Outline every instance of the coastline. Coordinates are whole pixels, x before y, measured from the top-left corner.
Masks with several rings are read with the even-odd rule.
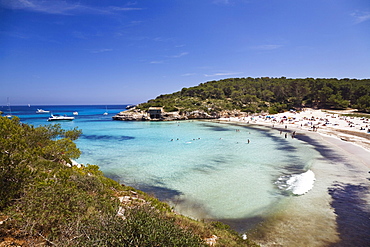
[[[239,117],[219,118],[218,121],[256,125],[268,127],[290,132],[297,131],[295,132],[309,133],[316,132],[324,136],[331,136],[362,147],[370,152],[370,114],[368,120],[360,117],[343,117],[338,115],[341,113],[347,113],[350,111],[344,111],[328,112],[320,110],[306,109],[306,110],[298,113],[293,111],[263,116],[259,115],[246,117]]]
[[[310,126],[302,126],[293,120],[287,124],[287,130],[284,124],[277,124],[255,115],[255,122],[246,123],[235,117],[235,123],[226,119],[221,122],[226,124],[233,123],[256,128],[270,129],[279,135],[278,131],[285,131],[290,134],[296,131],[296,138],[316,147],[318,151],[324,152],[326,159],[333,159],[330,169],[319,164],[313,168],[316,175],[316,179],[313,189],[304,195],[288,198],[289,202],[283,200],[276,208],[282,204],[287,205],[292,202],[286,210],[277,212],[265,219],[266,223],[254,232],[248,234],[249,238],[257,240],[263,246],[365,246],[360,244],[351,244],[352,239],[346,240],[348,233],[362,232],[355,227],[361,227],[361,224],[348,224],[348,217],[355,219],[354,223],[358,223],[357,217],[370,219],[368,212],[359,207],[369,206],[370,199],[364,202],[360,196],[366,196],[370,176],[368,166],[361,171],[351,166],[358,166],[363,167],[362,162],[355,159],[348,161],[357,149],[367,154],[367,149],[361,148],[360,144],[350,140],[344,141],[346,137],[338,133],[338,135],[324,133],[326,126],[320,127],[317,132],[310,130]],[[87,126],[95,126],[90,131],[95,129],[96,119],[106,118],[110,122],[109,117],[102,116],[103,108],[92,111],[96,115],[87,115],[89,120],[80,121]],[[83,138],[90,139],[99,137],[105,141],[113,141],[118,140],[115,136],[109,137],[107,132],[91,132]],[[253,221],[253,217],[246,219],[240,219],[240,225]],[[355,127],[348,127],[342,131],[354,131]],[[84,109],[78,109],[81,117],[85,114]],[[169,190],[159,194],[164,195],[175,191]],[[41,119],[34,123],[44,124],[45,120]],[[314,205],[314,209],[303,206],[305,205]],[[364,226],[370,226],[370,222],[365,222]],[[236,226],[239,222],[229,222]],[[283,113],[296,116],[294,113]],[[337,170],[332,174],[333,167]],[[264,219],[254,219],[258,222]],[[359,133],[363,135],[363,131],[357,131]],[[27,119],[34,121],[32,117]],[[289,135],[289,141],[293,141]],[[88,148],[86,152],[92,152]],[[117,161],[113,160],[109,165]],[[70,109],[77,110],[72,106]],[[35,115],[33,109],[31,114]],[[255,144],[253,139],[251,145]],[[356,149],[351,152],[351,148]],[[361,160],[370,161],[363,158]],[[336,163],[341,163],[337,167]],[[90,121],[89,125],[85,124]],[[112,159],[113,155],[108,158]],[[366,235],[370,236],[370,232]]]
[[[260,226],[248,233],[252,239],[262,246],[366,246],[363,244],[370,241],[370,159],[370,135],[365,128],[370,126],[370,124],[361,118],[341,117],[334,113],[330,113],[310,109],[302,113],[289,112],[266,116],[253,116],[237,118],[227,118],[219,119],[218,122],[267,128],[289,134],[289,139],[294,133],[294,137],[311,145],[328,160],[330,160],[330,165],[324,165],[319,162],[311,167],[317,177],[313,189],[304,195],[290,198],[290,203],[286,205],[286,209],[273,214]]]

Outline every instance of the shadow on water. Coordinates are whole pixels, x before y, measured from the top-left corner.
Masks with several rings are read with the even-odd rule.
[[[116,181],[119,182],[121,179],[122,178],[118,175],[114,173],[108,172],[109,173],[104,173],[104,177],[105,175],[106,177]]]
[[[200,164],[199,166],[195,166],[191,169],[194,171],[206,174],[208,174],[214,171],[217,168],[214,165],[210,164]]]
[[[313,139],[312,138],[308,136],[303,134],[300,134],[295,137],[298,139],[305,142],[314,147],[314,149],[320,153],[325,159],[331,160],[335,162],[344,162],[344,157],[339,155],[337,151],[321,143],[317,140]]]
[[[337,216],[338,231],[341,239],[340,242],[331,245],[331,247],[352,246],[369,246],[370,242],[370,211],[369,204],[363,198],[369,194],[369,188],[364,185],[342,184],[338,183],[329,189],[329,193],[333,200],[331,205],[334,209]]]
[[[241,234],[246,232],[249,230],[254,228],[258,225],[265,220],[263,217],[256,216],[254,217],[250,217],[234,219],[209,219],[212,221],[218,221],[228,225],[233,229],[239,233]]]
[[[183,194],[180,191],[167,188],[163,187],[150,185],[146,184],[141,184],[134,187],[150,195],[152,195],[154,196],[161,201],[170,201],[174,198]]]
[[[109,141],[122,141],[135,139],[135,137],[129,136],[121,136],[103,135],[86,135],[84,134],[79,137],[82,139],[92,140]]]
[[[125,184],[125,179],[118,175],[119,174],[111,173],[104,173],[105,176],[122,184],[134,187],[135,188],[155,197],[161,201],[170,201],[179,196],[183,194],[181,192],[177,190],[171,189],[165,187],[146,184]],[[159,182],[157,182],[157,184],[162,184]]]
[[[231,160],[235,157],[231,155],[219,155],[215,157],[211,156],[210,157],[207,161],[208,162],[200,163],[197,165],[192,166],[191,170],[193,171],[200,172],[206,174],[221,170],[221,169],[230,168],[230,160]]]
[[[243,125],[244,128],[257,130],[258,132],[262,134],[266,137],[274,141],[274,143],[276,143],[278,151],[279,150],[293,152],[297,151],[297,148],[292,145],[291,146],[287,140],[291,139],[291,135],[290,132],[292,131],[287,131],[281,132],[281,135],[279,136],[273,134],[271,129],[265,129],[256,127],[244,126]],[[287,134],[286,136],[284,135]]]
[[[231,123],[227,123],[228,125],[237,126],[241,128],[245,129],[249,131],[251,130],[255,130],[266,137],[274,141],[277,145],[276,149],[290,152],[294,152],[298,149],[292,145],[291,146],[287,140],[292,138],[290,134],[294,131],[282,129],[273,129],[257,127],[253,125],[250,125],[246,126],[243,124]],[[217,128],[214,130],[221,131],[225,131],[230,130],[230,129],[218,126],[217,127],[209,124],[204,123],[203,125],[207,127]],[[272,131],[280,131],[281,136],[278,136],[272,133]]]
[[[268,138],[273,140],[276,145],[277,145],[276,149],[280,151],[284,151],[284,155],[286,155],[288,164],[287,164],[283,167],[289,172],[286,174],[294,173],[298,173],[302,172],[302,169],[304,169],[306,165],[306,162],[300,158],[298,157],[300,156],[295,153],[298,151],[296,147],[290,144],[288,140],[292,139],[290,132],[293,132],[289,130],[284,130],[282,131],[280,136],[273,134],[271,129],[265,129],[249,127],[245,127],[251,129],[255,129]],[[307,141],[299,139],[299,140],[307,142]],[[287,134],[287,136],[285,139],[285,134]],[[277,129],[278,132],[281,129]]]
[[[201,126],[207,127],[212,129],[212,131],[230,131],[230,128],[226,128],[218,125],[214,125],[205,123],[202,123]]]
[[[297,157],[297,159],[293,161],[295,162],[293,163],[292,163],[284,165],[284,169],[288,171],[289,172],[286,174],[284,175],[293,174],[291,173],[296,174],[302,173],[303,169],[305,168],[305,164],[303,162],[299,162]]]

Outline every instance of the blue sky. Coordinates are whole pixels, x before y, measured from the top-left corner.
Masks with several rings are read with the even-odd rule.
[[[123,104],[144,102],[161,94],[170,93],[208,81],[234,77],[270,77],[307,78],[370,78],[370,0],[138,0],[134,1],[116,0],[0,0],[0,105],[5,105],[9,96],[11,104]]]

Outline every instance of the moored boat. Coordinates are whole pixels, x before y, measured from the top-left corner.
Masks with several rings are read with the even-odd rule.
[[[70,121],[74,120],[74,117],[70,117],[66,115],[63,116],[59,115],[50,115],[52,116],[48,118],[48,121],[61,121],[63,120]]]
[[[106,111],[102,114],[106,116],[107,114],[108,116],[107,105],[106,107]]]
[[[46,113],[50,113],[50,111],[45,110],[41,109],[37,109],[36,113],[41,114]]]

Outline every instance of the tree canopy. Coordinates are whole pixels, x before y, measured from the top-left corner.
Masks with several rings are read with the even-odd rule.
[[[232,78],[216,81],[210,81],[194,87],[186,88],[172,94],[161,95],[138,106],[139,108],[144,109],[153,106],[164,106],[166,111],[183,110],[181,111],[203,110],[208,112],[212,111],[231,110],[235,109],[247,112],[258,112],[263,111],[273,113],[285,111],[293,108],[298,109],[302,107],[344,109],[348,107],[355,108],[362,112],[370,112],[370,79],[348,79],[350,78],[339,79],[333,78],[329,79],[317,78],[294,79],[282,77],[280,78],[271,78],[267,77],[257,78]]]
[[[40,169],[46,170],[53,166],[54,162],[59,163],[71,163],[70,159],[77,159],[80,155],[80,151],[72,140],[76,140],[81,133],[77,128],[66,131],[62,129],[60,125],[49,125],[36,128],[31,125],[21,123],[17,117],[10,119],[1,116],[0,127],[0,189],[0,209],[6,206],[10,200],[21,196],[21,190],[25,185],[29,183],[33,176]]]

